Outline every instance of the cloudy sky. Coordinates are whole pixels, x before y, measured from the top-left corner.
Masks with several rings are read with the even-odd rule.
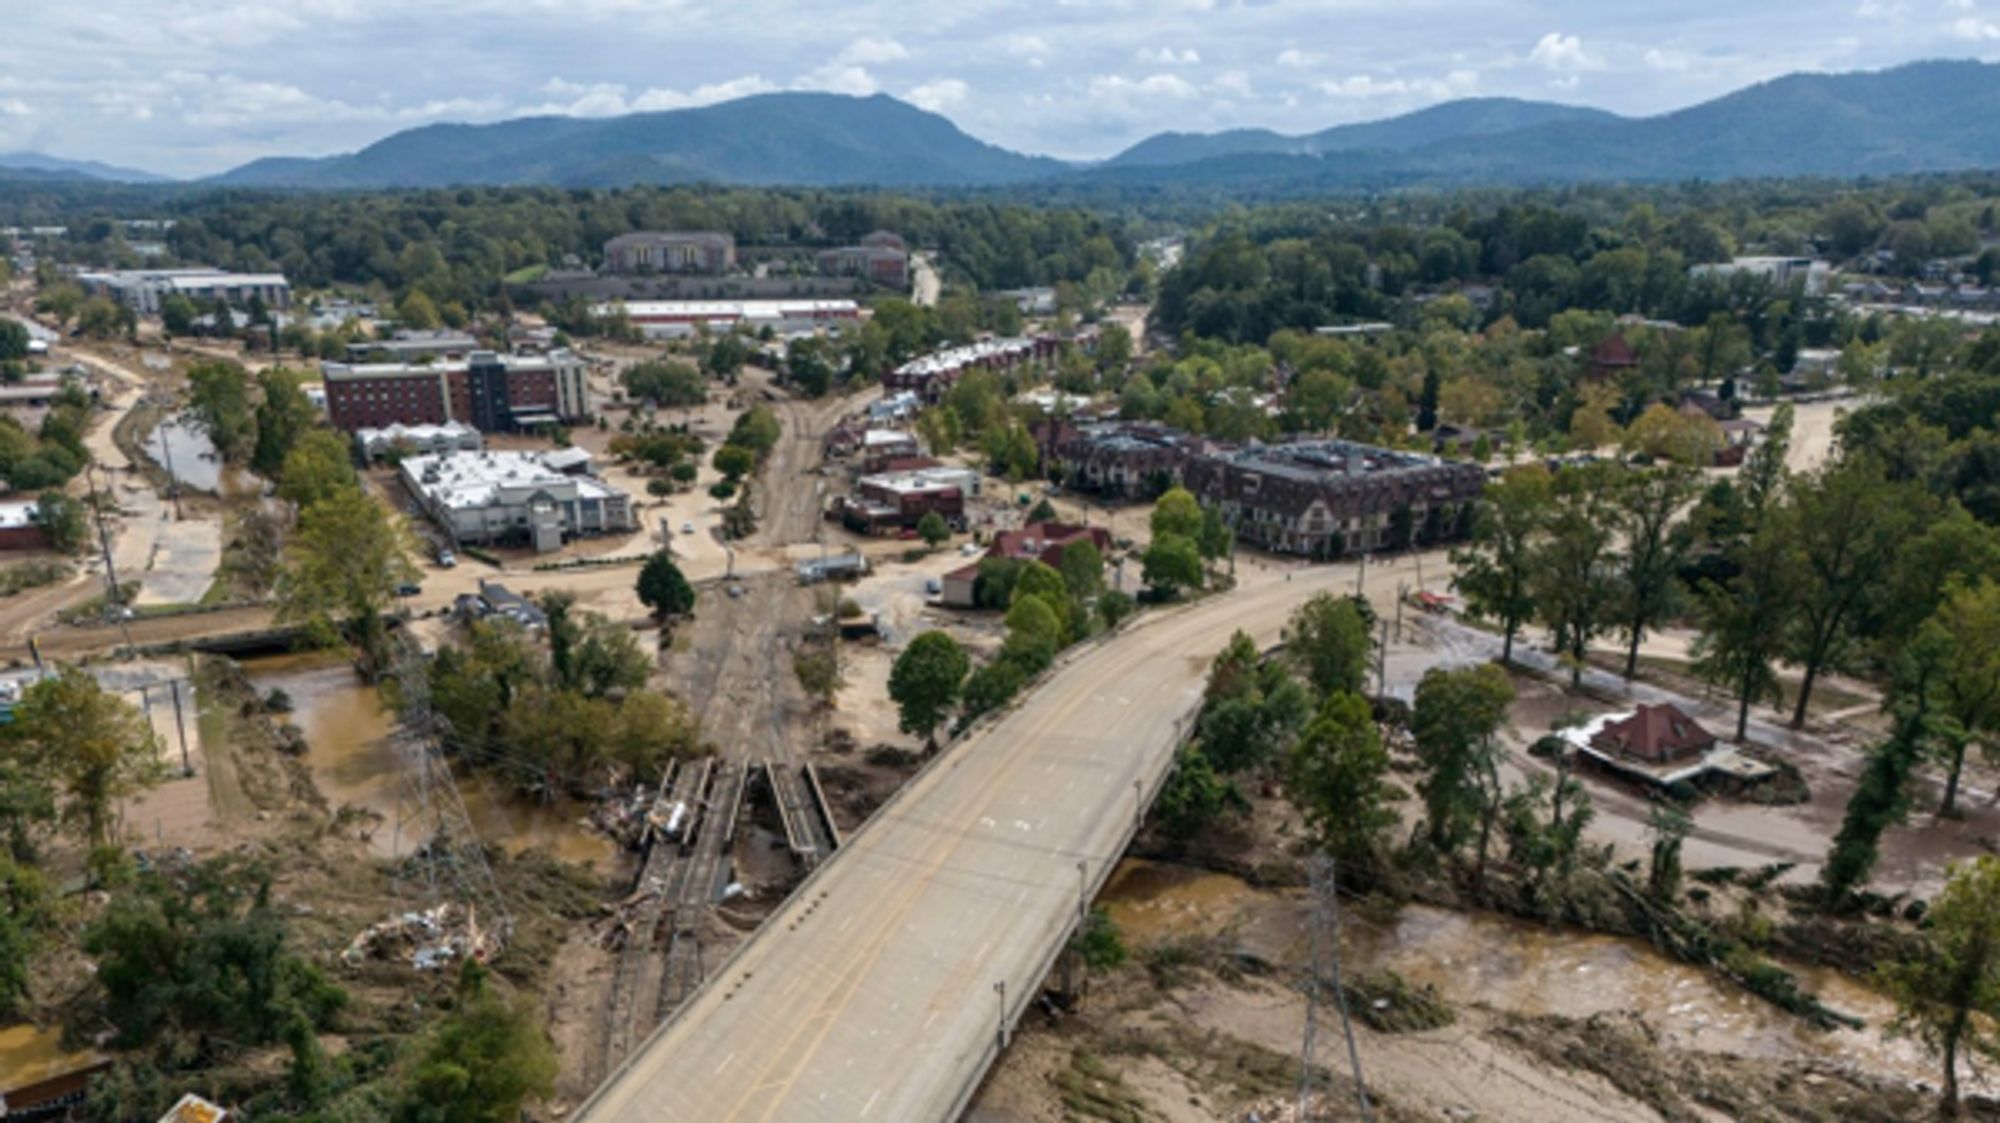
[[[265,154],[318,155],[351,150],[400,129],[431,121],[486,121],[533,113],[599,115],[681,107],[782,88],[889,94],[947,114],[973,135],[1019,150],[1076,158],[1103,157],[1152,132],[1260,125],[1296,132],[1401,112],[1455,96],[1500,94],[1586,103],[1638,115],[1672,109],[1789,71],[1873,68],[1924,57],[2000,58],[2000,0],[1130,0],[818,0],[178,0],[0,0],[6,63],[0,66],[0,151],[33,150],[187,175],[212,173]]]

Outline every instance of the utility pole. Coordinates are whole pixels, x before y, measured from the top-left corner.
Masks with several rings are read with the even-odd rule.
[[[1005,994],[1006,990],[1005,979],[995,981],[994,987],[997,997],[997,1046],[999,1050],[1004,1050],[1008,1044],[1008,1037]]]
[[[1322,982],[1321,962],[1324,957],[1342,1025],[1360,1119],[1365,1123],[1373,1123],[1372,1107],[1367,1095],[1340,970],[1336,867],[1332,856],[1323,851],[1314,856],[1310,865],[1313,906],[1309,930],[1311,946],[1307,985],[1307,1015],[1301,1052],[1298,1119],[1303,1123],[1309,1121],[1314,1048],[1316,1044],[1318,1007]]]
[[[180,687],[182,680],[175,679],[170,682],[175,715],[177,733],[183,760],[183,775],[188,778],[194,775],[190,760],[187,742]]]
[[[154,434],[158,441],[162,452],[162,460],[169,477],[168,493],[176,522],[181,519],[181,512],[178,501],[179,493],[179,485],[171,454],[171,442],[167,439],[166,428],[171,423],[170,419],[163,418],[162,422],[156,426]],[[163,408],[172,403],[168,402],[161,403]]]

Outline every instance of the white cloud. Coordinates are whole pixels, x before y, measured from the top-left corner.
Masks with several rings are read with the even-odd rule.
[[[0,116],[17,117],[24,117],[32,114],[33,110],[26,102],[18,98],[0,99]]]
[[[2000,24],[1976,17],[1966,17],[1954,21],[1950,27],[1950,33],[1956,39],[1970,41],[1982,41],[2000,39]]]
[[[1025,65],[1033,69],[1041,69],[1045,66],[1047,56],[1051,53],[1048,43],[1038,35],[1017,33],[1004,37],[999,44],[1001,51],[1013,58],[1022,60]]]
[[[1974,0],[1944,0],[1944,7],[1968,11],[1975,9]]]
[[[909,59],[909,52],[894,38],[875,38],[863,37],[852,42],[834,58],[837,65],[873,65]]]
[[[1101,75],[1092,78],[1089,84],[1090,94],[1096,98],[1124,98],[1128,97],[1185,99],[1195,97],[1198,92],[1192,84],[1176,75],[1168,74],[1155,74],[1135,81],[1118,75]]]
[[[794,89],[821,91],[858,96],[874,94],[879,88],[872,74],[865,67],[834,62],[800,76],[792,85]]]
[[[552,77],[541,89],[551,99],[537,105],[520,107],[510,111],[524,114],[593,117],[615,116],[638,112],[654,112],[706,105],[776,89],[758,75],[748,75],[727,81],[700,86],[688,91],[653,86],[635,92],[618,83],[580,84]]]
[[[1142,64],[1156,66],[1177,66],[1198,64],[1201,60],[1198,51],[1192,47],[1179,51],[1169,47],[1141,47],[1135,53],[1136,60]]]
[[[934,112],[942,112],[961,105],[965,100],[969,91],[968,83],[954,78],[944,78],[925,83],[911,89],[907,96],[908,100],[919,107]]]
[[[1476,88],[1479,78],[1476,72],[1462,69],[1453,71],[1440,78],[1379,78],[1369,75],[1355,75],[1342,79],[1321,81],[1315,85],[1318,90],[1329,97],[1347,99],[1399,98],[1441,100],[1462,96]]]
[[[1296,48],[1286,48],[1275,57],[1277,65],[1293,69],[1307,69],[1316,63],[1316,58]]]
[[[1542,37],[1531,50],[1528,57],[1529,61],[1550,70],[1568,72],[1598,68],[1602,64],[1586,52],[1579,36],[1550,32]]]
[[[1230,70],[1217,75],[1211,83],[1211,90],[1233,97],[1247,99],[1255,96],[1253,88],[1248,74],[1241,70]]]

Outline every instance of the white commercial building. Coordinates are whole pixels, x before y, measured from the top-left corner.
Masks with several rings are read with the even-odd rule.
[[[1689,275],[1696,278],[1711,276],[1726,279],[1738,273],[1748,273],[1766,277],[1778,288],[1789,288],[1795,285],[1801,285],[1806,295],[1817,296],[1826,293],[1830,272],[1828,263],[1807,257],[1752,256],[1734,258],[1730,262],[1697,264],[1689,267]]]
[[[553,453],[491,451],[413,456],[400,461],[402,481],[436,523],[460,543],[527,544],[540,553],[557,549],[569,537],[632,530],[636,524],[628,494],[586,473],[590,462]]]
[[[255,298],[274,311],[289,307],[292,298],[288,280],[278,273],[238,274],[210,268],[175,269],[79,272],[75,279],[91,295],[105,295],[142,315],[158,315],[163,300],[170,295],[180,294],[199,304],[212,304],[219,301],[236,308],[246,308]]]
[[[622,310],[629,322],[649,337],[661,338],[686,336],[701,328],[722,334],[742,326],[756,331],[768,327],[775,333],[798,332],[859,322],[861,313],[856,301],[844,299],[824,300],[641,301],[595,304],[591,315],[603,318]]]
[[[372,461],[379,459],[391,450],[400,447],[409,453],[437,455],[461,451],[477,452],[483,449],[483,437],[476,428],[457,422],[448,422],[443,424],[391,425],[379,428],[362,428],[355,433],[355,440],[365,460]]]

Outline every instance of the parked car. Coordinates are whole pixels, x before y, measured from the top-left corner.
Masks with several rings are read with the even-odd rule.
[[[934,596],[941,595],[942,591],[942,583],[939,578],[934,577],[927,579],[925,587],[927,594]]]
[[[696,529],[695,524],[691,521],[683,523],[682,533],[688,535],[692,535],[696,533]]]
[[[421,588],[418,584],[406,582],[398,585],[395,590],[395,595],[399,597],[412,597],[420,594]]]
[[[437,564],[443,568],[452,568],[456,566],[457,560],[454,552],[449,549],[440,549],[436,556]]]

